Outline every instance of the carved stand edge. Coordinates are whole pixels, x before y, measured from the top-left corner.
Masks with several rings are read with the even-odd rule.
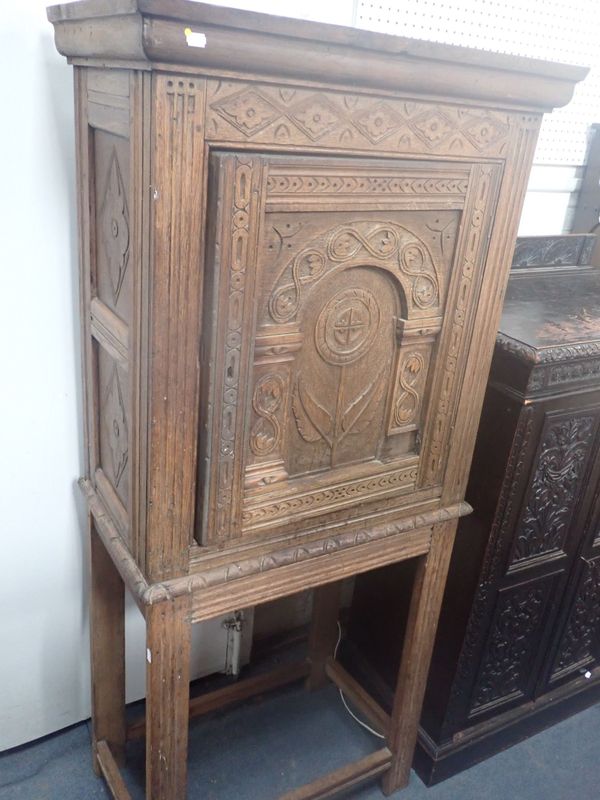
[[[306,560],[314,561],[320,554],[309,555],[302,547],[303,555],[296,553],[292,556],[289,550],[283,550],[261,559],[249,559],[227,568],[216,568],[197,575],[190,575],[154,583],[149,583],[140,570],[111,519],[101,499],[87,479],[81,478],[79,484],[85,497],[97,531],[125,583],[144,615],[146,607],[183,595],[197,595],[210,588],[235,583],[235,579],[257,577],[263,573],[275,569],[284,572]],[[447,507],[370,528],[368,534],[360,529],[352,534],[354,546],[358,546],[413,532],[425,532],[434,525],[470,514],[472,507],[464,501]],[[297,590],[284,579],[278,596],[291,594]],[[231,607],[222,611],[233,610],[238,607],[235,593],[231,591]],[[332,554],[324,541],[321,545],[322,554],[331,559]],[[425,553],[430,548],[427,540],[420,550]],[[197,622],[210,616],[199,615],[192,621]],[[346,549],[352,545],[346,544],[339,549]],[[361,571],[359,563],[356,571]]]

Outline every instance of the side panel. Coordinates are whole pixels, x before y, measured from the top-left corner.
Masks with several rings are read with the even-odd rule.
[[[141,202],[139,192],[141,164],[141,112],[142,76],[131,71],[76,68],[78,115],[78,157],[80,212],[80,253],[88,464],[87,471],[122,536],[136,556],[138,551],[139,470],[137,421],[138,415],[137,389],[139,381],[137,356],[139,308],[138,290],[141,253]]]

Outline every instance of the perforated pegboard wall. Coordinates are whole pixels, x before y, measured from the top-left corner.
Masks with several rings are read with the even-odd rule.
[[[357,27],[405,36],[586,66],[593,68],[587,79],[578,86],[571,104],[545,117],[535,158],[537,164],[579,165],[585,162],[589,124],[600,121],[600,3],[596,0],[391,0],[381,3],[356,0],[355,23]]]

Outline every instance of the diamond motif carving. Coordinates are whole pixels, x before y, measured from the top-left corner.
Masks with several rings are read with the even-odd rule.
[[[102,414],[111,453],[111,463],[115,488],[118,487],[126,467],[128,459],[128,428],[122,389],[117,369],[114,367],[108,383],[102,408]]]
[[[454,127],[450,120],[440,113],[426,111],[415,119],[411,121],[410,126],[427,145],[436,145],[442,142],[447,136],[453,132]]]
[[[116,151],[112,151],[106,185],[100,211],[100,240],[107,261],[113,296],[114,304],[118,301],[129,258],[129,245],[130,239],[128,209],[126,198],[126,191],[118,161]]]
[[[359,114],[355,115],[354,120],[356,124],[367,137],[375,144],[390,135],[399,129],[403,123],[401,118],[386,103],[381,103]]]
[[[222,116],[248,135],[253,135],[278,118],[279,114],[278,109],[258,93],[254,91],[242,92],[229,98],[220,104],[216,104],[215,108]]]
[[[483,149],[491,146],[506,136],[508,132],[507,127],[490,116],[485,116],[487,117],[475,119],[464,126],[463,132],[476,147]]]
[[[331,104],[326,100],[317,96],[308,99],[290,111],[290,117],[311,139],[316,140],[325,133],[333,128],[339,121],[339,116]]]

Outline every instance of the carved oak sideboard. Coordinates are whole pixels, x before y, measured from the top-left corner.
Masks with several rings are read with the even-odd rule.
[[[571,235],[555,237],[532,237],[518,240],[484,405],[467,494],[475,512],[460,523],[451,563],[422,715],[414,767],[428,784],[437,782],[600,699],[600,461],[597,457],[600,440],[600,268],[588,266],[596,236]],[[373,618],[390,625],[387,609],[406,615],[407,604],[395,587],[407,578],[401,565],[386,568],[386,575],[358,580],[348,654],[358,672],[368,674],[390,702],[394,661],[385,632],[373,628]]]
[[[236,11],[180,0],[86,0],[49,9],[58,48],[75,65],[76,86],[83,329],[88,472],[81,484],[89,502],[92,535],[92,639],[95,763],[119,798],[128,796],[117,768],[126,738],[123,679],[123,584],[132,592],[147,622],[147,718],[128,733],[146,733],[148,798],[178,800],[185,796],[190,624],[317,586],[308,660],[271,676],[272,687],[307,675],[312,688],[329,678],[345,685],[347,676],[333,660],[341,579],[403,558],[416,560],[418,575],[386,746],[351,766],[312,783],[293,797],[319,797],[381,773],[386,793],[407,783],[436,621],[458,517],[469,510],[463,499],[481,401],[526,182],[542,112],[567,101],[585,70]],[[227,703],[267,687],[264,679],[238,683]],[[193,708],[215,707],[215,697]]]

